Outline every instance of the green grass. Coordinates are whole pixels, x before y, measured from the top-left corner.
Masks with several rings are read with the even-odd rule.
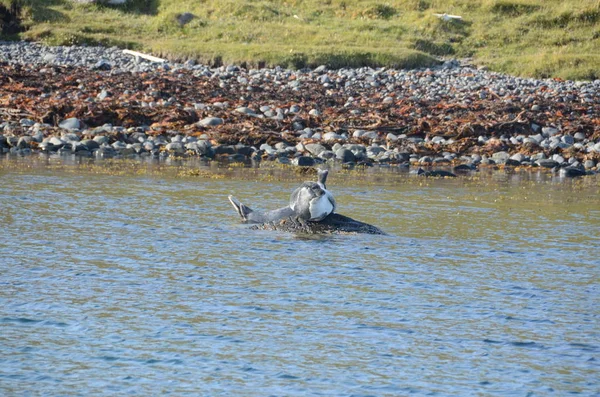
[[[24,5],[24,23],[30,29],[19,36],[52,44],[93,44],[116,45],[145,51],[175,59],[193,58],[204,62],[221,63],[246,63],[250,65],[279,65],[296,67],[326,64],[333,67],[344,66],[378,65],[404,67],[432,65],[439,56],[472,57],[477,64],[487,65],[490,69],[524,76],[576,79],[600,79],[600,0],[349,0],[133,0],[126,6],[105,6],[74,4],[67,0],[20,0]],[[463,16],[463,22],[443,22],[432,13],[446,13]],[[188,11],[196,16],[192,21],[182,26],[177,22],[177,15]],[[0,0],[3,4],[19,0]]]

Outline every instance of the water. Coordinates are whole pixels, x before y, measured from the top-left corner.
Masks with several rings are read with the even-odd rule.
[[[100,172],[96,169],[11,166],[0,168],[0,395],[204,395],[285,396],[325,395],[372,396],[425,395],[598,395],[600,388],[599,268],[600,200],[598,179],[558,182],[548,178],[512,178],[504,175],[452,180],[428,180],[374,172],[363,174],[331,172],[329,187],[336,196],[340,212],[381,227],[388,236],[298,236],[276,232],[252,231],[239,223],[225,196],[231,193],[250,206],[269,210],[280,206],[303,177],[259,174],[251,170],[227,170],[227,178],[184,176],[172,171]]]

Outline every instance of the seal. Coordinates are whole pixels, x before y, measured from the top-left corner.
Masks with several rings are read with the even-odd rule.
[[[318,170],[318,182],[305,182],[299,187],[292,192],[288,206],[265,212],[261,212],[255,211],[240,202],[233,196],[228,196],[229,200],[244,222],[249,223],[264,223],[273,222],[288,218],[303,223],[306,221],[320,221],[336,210],[336,203],[334,197],[326,188],[327,170]]]
[[[318,182],[305,182],[291,194],[289,206],[294,212],[299,221],[318,221],[322,220],[330,214],[334,212],[336,208],[336,203],[332,194],[327,190],[325,185],[328,173],[328,170],[318,170]]]

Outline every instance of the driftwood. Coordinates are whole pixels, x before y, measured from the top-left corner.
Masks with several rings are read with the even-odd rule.
[[[126,54],[134,56],[137,58],[143,58],[152,62],[161,63],[167,62],[166,61],[166,59],[161,58],[150,55],[135,51],[129,50],[123,50],[123,53]]]
[[[292,217],[283,219],[276,221],[253,225],[249,229],[256,230],[265,230],[280,231],[294,233],[319,234],[371,234],[384,235],[385,233],[375,226],[355,220],[351,218],[340,214],[332,213],[324,219],[318,222],[308,221],[303,223],[299,222]]]

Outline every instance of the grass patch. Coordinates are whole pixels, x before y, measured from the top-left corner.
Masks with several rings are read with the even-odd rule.
[[[191,58],[203,61],[298,67],[326,64],[332,67],[345,66],[390,66],[411,67],[433,65],[440,56],[473,57],[476,63],[488,65],[491,69],[525,76],[573,79],[592,78],[599,75],[600,33],[600,0],[278,0],[133,0],[122,6],[79,4],[66,0],[0,0],[0,5],[19,1],[22,6],[22,24],[28,30],[17,34],[19,38],[37,40],[50,44],[105,44],[138,49],[178,59]],[[442,21],[433,13],[461,15],[463,21]],[[191,17],[182,22],[181,14]]]

